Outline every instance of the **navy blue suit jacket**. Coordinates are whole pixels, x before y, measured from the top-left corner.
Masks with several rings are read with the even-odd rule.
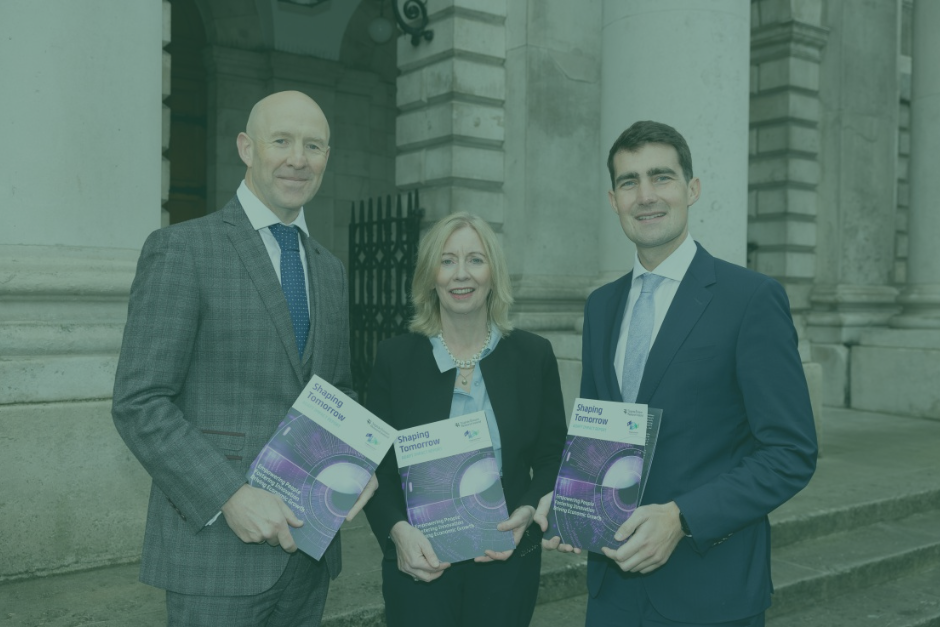
[[[692,537],[682,539],[665,565],[641,578],[651,604],[667,619],[683,622],[724,622],[755,615],[770,606],[770,527],[766,515],[806,486],[815,469],[817,445],[809,396],[785,291],[776,280],[715,258],[700,246],[677,292],[650,352],[636,402],[663,409],[661,430],[643,500],[644,504],[676,502],[690,526]],[[583,343],[582,398],[622,401],[613,362],[633,273],[593,291],[586,304]],[[595,597],[605,576],[619,576],[615,564],[600,554],[589,554],[588,587]]]

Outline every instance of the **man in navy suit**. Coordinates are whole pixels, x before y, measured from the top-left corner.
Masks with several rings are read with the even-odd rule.
[[[663,410],[661,430],[642,504],[620,528],[602,554],[589,554],[587,626],[711,625],[760,626],[771,600],[769,513],[803,488],[814,473],[817,449],[813,416],[786,293],[778,281],[712,257],[688,232],[688,210],[699,199],[701,183],[694,175],[687,141],[672,127],[655,122],[637,122],[617,138],[607,160],[613,187],[608,197],[627,237],[637,246],[633,272],[593,292],[586,303],[583,337],[581,396],[592,399],[644,403]],[[545,542],[548,548],[558,547],[557,538]]]

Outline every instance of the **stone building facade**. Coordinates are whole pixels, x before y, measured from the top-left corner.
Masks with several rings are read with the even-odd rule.
[[[606,151],[618,133],[636,119],[670,122],[688,138],[704,194],[690,213],[691,234],[716,255],[776,277],[787,287],[815,403],[940,419],[940,256],[938,252],[940,179],[929,170],[940,158],[940,73],[929,59],[940,57],[940,2],[912,0],[427,0],[434,37],[414,47],[407,37],[376,45],[366,34],[371,19],[392,16],[390,0],[94,0],[48,4],[11,0],[0,7],[0,106],[6,149],[0,152],[0,438],[5,452],[0,458],[0,581],[137,560],[149,480],[112,429],[109,401],[128,295],[140,246],[153,229],[216,209],[230,197],[244,173],[233,142],[254,102],[273,90],[301,89],[321,103],[332,125],[332,154],[323,187],[306,213],[313,235],[345,260],[350,203],[396,190],[420,189],[427,222],[459,209],[481,214],[500,232],[514,281],[517,325],[547,335],[556,347],[569,405],[577,392],[580,364],[579,317],[589,291],[630,268],[632,252],[607,201]]]

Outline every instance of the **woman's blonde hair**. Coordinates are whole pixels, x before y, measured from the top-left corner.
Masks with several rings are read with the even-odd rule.
[[[415,312],[409,326],[410,331],[432,337],[441,331],[440,303],[436,290],[436,280],[445,244],[453,233],[465,227],[471,227],[480,238],[491,272],[491,289],[487,299],[488,320],[494,323],[505,337],[513,329],[509,319],[509,311],[513,301],[511,285],[504,255],[495,233],[484,219],[466,212],[458,212],[441,219],[425,234],[419,245],[416,267],[412,285],[411,298]]]

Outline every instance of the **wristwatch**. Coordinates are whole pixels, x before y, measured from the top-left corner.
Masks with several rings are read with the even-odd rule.
[[[692,536],[689,526],[683,514],[680,511],[679,518],[681,529],[686,538],[691,538]]]

